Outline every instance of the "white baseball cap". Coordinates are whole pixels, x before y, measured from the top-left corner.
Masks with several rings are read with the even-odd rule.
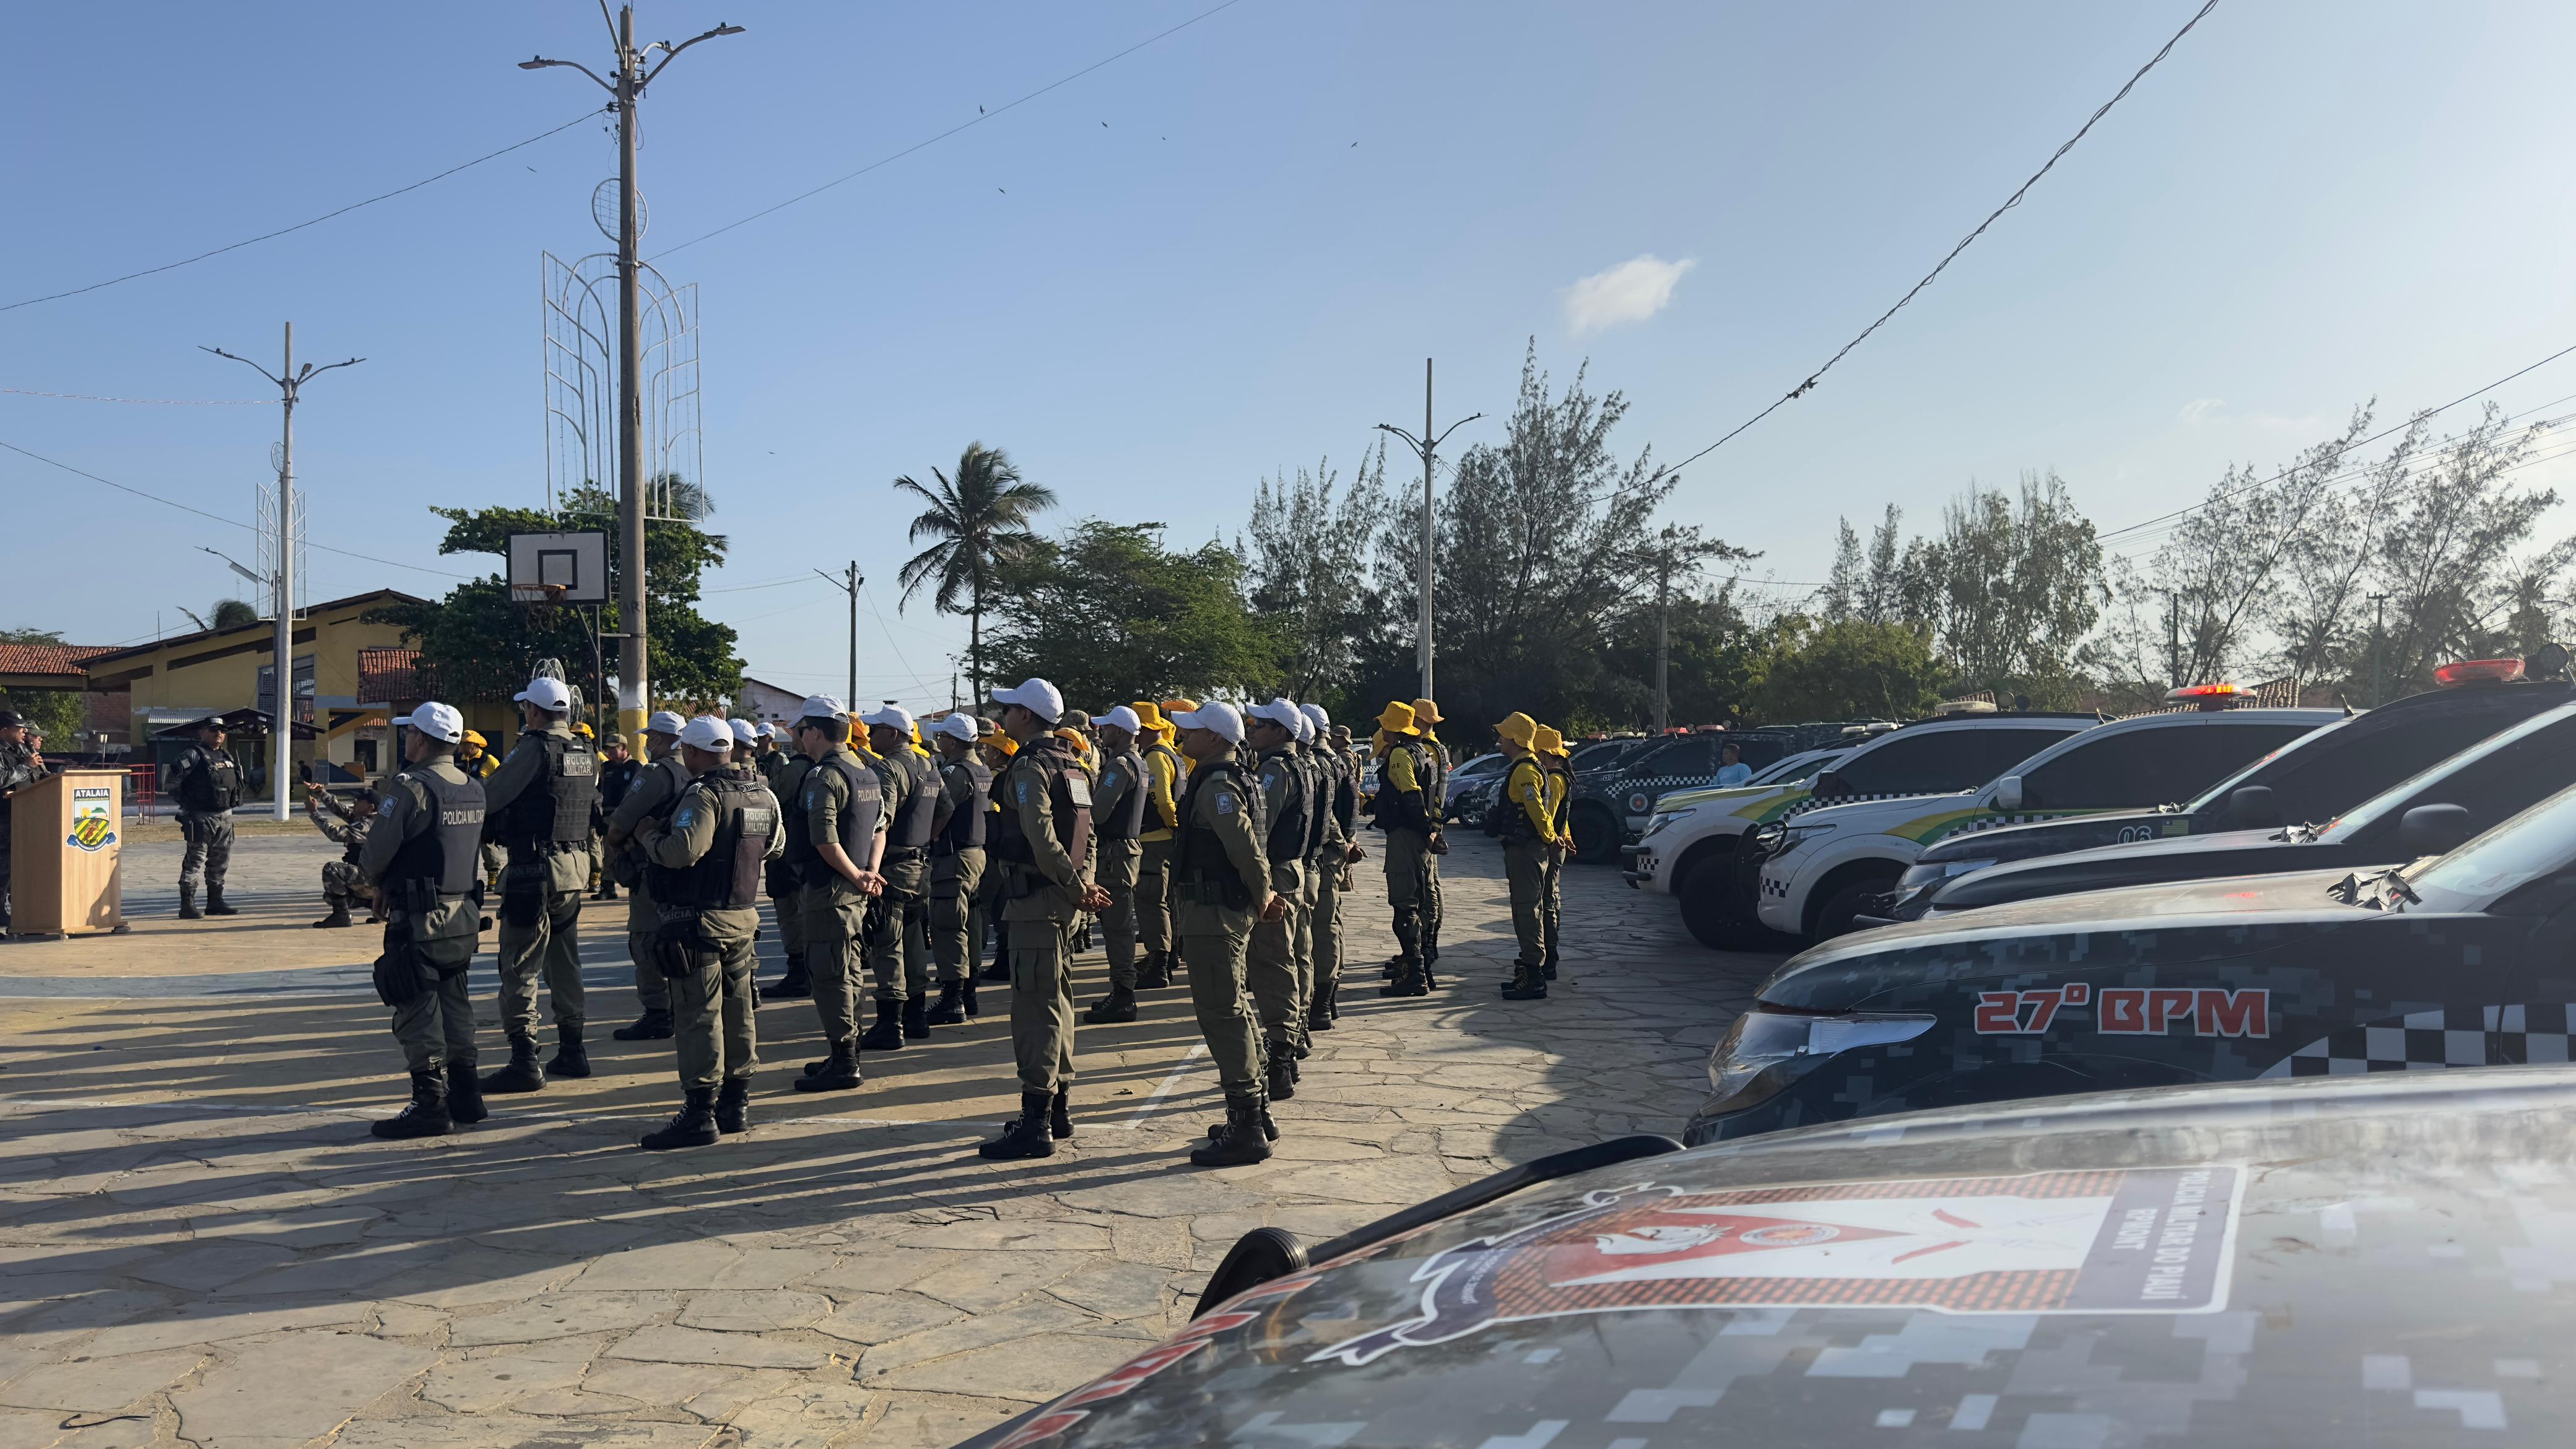
[[[1271,722],[1287,730],[1292,737],[1296,735],[1303,716],[1296,706],[1283,697],[1275,697],[1267,703],[1252,705],[1246,713],[1249,717]]]
[[[420,704],[411,712],[394,720],[393,724],[414,729],[442,743],[461,743],[464,732],[464,723],[461,713],[453,707],[433,701]]]
[[[758,731],[747,721],[739,719],[733,719],[728,722],[731,733],[738,744],[756,747],[760,736]]]
[[[569,688],[562,680],[542,676],[530,680],[526,688],[512,697],[514,702],[529,702],[548,712],[558,712],[570,709],[571,695]]]
[[[1310,702],[1299,705],[1300,709],[1319,733],[1330,728],[1332,723],[1329,714],[1322,706]]]
[[[1302,707],[1297,713],[1294,728],[1297,739],[1301,742],[1310,741],[1316,736],[1317,728],[1312,719],[1303,713]]]
[[[1063,695],[1053,684],[1041,678],[1032,678],[1014,688],[996,690],[993,697],[1000,704],[1017,704],[1037,714],[1048,724],[1054,724],[1064,713]]]
[[[1232,705],[1216,700],[1195,711],[1184,711],[1169,716],[1171,723],[1181,729],[1206,729],[1233,744],[1241,744],[1244,737],[1243,716]]]
[[[783,732],[776,721],[765,721],[756,728],[756,735],[762,739],[776,740]]]
[[[1143,732],[1142,722],[1133,709],[1126,705],[1122,704],[1094,717],[1094,722],[1097,726],[1118,728],[1132,735]]]
[[[680,743],[708,752],[730,752],[735,742],[735,734],[728,721],[709,715],[702,715],[690,720],[678,735]]]
[[[676,738],[681,734],[685,723],[682,716],[673,711],[665,710],[652,713],[646,724],[646,733],[660,734]]]
[[[819,694],[805,698],[799,710],[798,719],[819,718],[845,718],[848,712],[846,707],[839,699],[826,695]]]
[[[893,704],[887,704],[878,710],[861,716],[861,721],[868,726],[891,728],[908,735],[915,727],[914,717],[907,711]]]
[[[972,745],[980,736],[974,717],[955,711],[929,725],[926,733],[941,735]]]

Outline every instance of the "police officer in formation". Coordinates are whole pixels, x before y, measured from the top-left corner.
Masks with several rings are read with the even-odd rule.
[[[598,772],[597,811],[599,816],[594,833],[594,874],[598,881],[591,899],[612,902],[618,898],[621,851],[609,849],[606,838],[621,805],[644,773],[648,764],[630,755],[625,737],[612,733],[601,747],[602,762]]]
[[[521,708],[522,733],[508,756],[484,785],[487,830],[508,850],[499,906],[499,1015],[512,1052],[508,1063],[481,1082],[486,1093],[523,1093],[541,1090],[549,1077],[583,1078],[591,1074],[584,1042],[585,1002],[578,955],[578,916],[589,873],[590,828],[596,793],[597,755],[571,731],[571,693],[562,680],[540,675],[513,699]],[[541,977],[550,1000],[558,1044],[556,1055],[539,1068],[537,989]]]
[[[1449,851],[1444,832],[1447,782],[1452,766],[1451,756],[1435,731],[1441,719],[1435,700],[1420,697],[1412,702],[1427,773],[1424,788],[1432,831],[1422,884],[1421,952],[1427,976],[1439,960],[1439,937],[1444,916],[1439,859]]]
[[[879,870],[886,885],[870,911],[866,954],[875,986],[876,1020],[860,1043],[865,1050],[894,1050],[929,1036],[927,937],[929,853],[939,798],[939,777],[927,757],[912,744],[916,725],[910,713],[890,704],[861,718],[869,731],[869,764],[878,775],[888,835]]]
[[[1544,975],[1547,945],[1542,916],[1549,856],[1556,845],[1556,831],[1545,767],[1535,751],[1539,726],[1526,713],[1514,712],[1494,727],[1502,751],[1510,761],[1490,815],[1501,839],[1517,949],[1511,979],[1500,993],[1508,1000],[1543,999],[1548,992]]]
[[[828,1055],[809,1064],[794,1088],[807,1092],[852,1090],[863,1081],[856,1008],[868,911],[886,887],[878,868],[885,846],[886,822],[879,776],[851,747],[850,718],[844,705],[826,695],[806,699],[793,729],[798,748],[808,761],[795,798],[786,804],[786,859],[796,872],[805,961]]]
[[[1573,851],[1570,810],[1574,782],[1569,753],[1561,730],[1541,724],[1537,731],[1534,749],[1546,772],[1546,803],[1555,838],[1545,854],[1540,916],[1544,948],[1541,973],[1544,980],[1554,980],[1558,977],[1563,868]]]
[[[238,914],[223,898],[234,834],[232,812],[243,796],[242,768],[225,749],[226,731],[220,717],[208,717],[196,724],[196,743],[184,750],[173,765],[165,791],[176,803],[184,848],[180,879],[180,920]],[[206,896],[202,911],[197,901],[201,886]]]
[[[1319,704],[1300,705],[1311,726],[1311,734],[1302,744],[1318,772],[1318,837],[1309,870],[1309,919],[1303,957],[1311,963],[1312,986],[1305,1019],[1308,1031],[1330,1030],[1338,1012],[1337,995],[1344,950],[1344,894],[1349,887],[1351,865],[1366,856],[1356,837],[1361,778],[1359,762],[1347,750],[1347,731],[1342,731],[1337,745],[1329,715]]]
[[[665,710],[650,715],[643,735],[646,761],[635,771],[609,816],[602,846],[610,856],[606,880],[628,887],[626,941],[641,1012],[636,1021],[611,1032],[616,1040],[657,1040],[671,1037],[675,1028],[666,975],[659,966],[654,939],[661,919],[650,893],[646,859],[634,841],[645,820],[669,813],[690,776],[676,749],[684,724],[677,712]]]
[[[1144,953],[1135,979],[1138,988],[1157,989],[1171,985],[1174,951],[1171,877],[1169,869],[1179,817],[1178,807],[1185,767],[1174,743],[1176,732],[1155,701],[1139,700],[1128,707],[1138,720],[1139,753],[1145,766],[1145,813],[1139,835],[1138,879],[1134,897],[1139,949]]]
[[[454,759],[465,730],[458,710],[430,701],[397,720],[404,766],[379,788],[379,815],[367,834],[358,868],[373,886],[385,920],[383,946],[373,976],[380,1000],[392,1010],[391,1030],[404,1053],[412,1087],[411,1101],[398,1116],[372,1124],[372,1135],[395,1140],[434,1136],[487,1116],[476,1077],[477,1051],[466,973],[479,945],[479,852],[486,816],[486,791]]]
[[[1261,786],[1238,763],[1246,738],[1245,720],[1230,704],[1215,702],[1170,716],[1189,767],[1171,861],[1178,948],[1190,985],[1194,1014],[1225,1094],[1227,1116],[1191,1154],[1192,1163],[1205,1166],[1245,1165],[1267,1160],[1279,1131],[1268,1110],[1270,1084],[1280,1076],[1264,1059],[1264,1037],[1251,997],[1248,957],[1255,930],[1282,923],[1291,907],[1273,891]]]
[[[747,1102],[758,1050],[752,964],[760,895],[768,862],[784,851],[781,808],[748,760],[753,750],[725,720],[700,715],[680,730],[677,753],[689,779],[667,811],[657,811],[641,821],[634,841],[646,861],[645,880],[659,917],[654,936],[655,966],[665,979],[675,1021],[677,1065],[685,1104],[670,1123],[638,1140],[647,1151],[703,1146],[748,1129]]]
[[[1135,708],[1121,704],[1100,716],[1099,784],[1093,814],[1095,861],[1094,882],[1108,897],[1101,919],[1111,993],[1086,1011],[1085,1020],[1097,1024],[1133,1022],[1137,1016],[1138,887],[1143,847],[1141,839],[1150,801],[1148,767],[1136,740],[1144,728]],[[1163,884],[1159,870],[1155,882],[1158,890]]]
[[[931,1025],[955,1025],[980,1014],[976,990],[973,904],[984,878],[992,776],[979,757],[977,724],[973,717],[954,712],[936,723],[930,731],[938,752],[939,793],[931,831],[928,909],[930,938],[942,992],[924,1020]]]
[[[780,979],[757,987],[761,1001],[805,999],[811,996],[801,899],[803,888],[800,869],[783,854],[767,867],[764,892],[773,902],[785,964]],[[792,809],[799,800],[805,773],[813,763],[797,748],[781,748],[762,759],[764,780],[783,809]],[[773,724],[766,726],[774,742],[796,743],[793,725],[783,729]]]
[[[1294,748],[1303,713],[1282,697],[1249,709],[1244,742],[1255,755],[1254,776],[1262,797],[1263,851],[1269,872],[1269,889],[1286,905],[1254,927],[1248,948],[1247,979],[1262,1025],[1267,1063],[1266,1092],[1271,1102],[1291,1099],[1297,1078],[1298,1036],[1305,1021],[1295,942],[1305,886],[1304,875],[1311,842],[1313,780]]]
[[[1423,996],[1435,985],[1426,950],[1426,916],[1432,876],[1433,847],[1440,833],[1434,789],[1437,778],[1433,758],[1421,740],[1414,705],[1391,701],[1379,717],[1375,746],[1381,775],[1372,801],[1375,818],[1384,835],[1385,876],[1398,953],[1392,964],[1392,980],[1380,989],[1383,996]]]

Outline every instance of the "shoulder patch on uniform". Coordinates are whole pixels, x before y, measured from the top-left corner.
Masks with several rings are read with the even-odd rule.
[[[1220,814],[1232,814],[1237,812],[1238,802],[1233,795],[1225,793],[1219,793],[1216,798],[1217,808]]]
[[[675,812],[673,819],[674,829],[685,831],[694,824],[694,806],[684,805]]]

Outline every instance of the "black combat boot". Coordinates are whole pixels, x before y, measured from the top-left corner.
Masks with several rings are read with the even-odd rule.
[[[558,1024],[558,1051],[544,1066],[548,1078],[588,1078],[593,1072],[587,1058],[582,1026]]]
[[[209,916],[229,916],[238,914],[237,909],[229,906],[225,901],[223,887],[219,885],[209,885],[204,913]]]
[[[1429,987],[1425,973],[1419,962],[1399,962],[1395,978],[1379,988],[1379,995],[1389,997],[1418,997],[1428,995]]]
[[[596,898],[601,901],[613,902],[619,899],[618,884],[612,879],[604,879]]]
[[[405,1140],[446,1134],[453,1126],[446,1100],[445,1085],[440,1073],[433,1071],[411,1072],[412,1093],[410,1102],[399,1115],[371,1123],[371,1135],[381,1139]]]
[[[1545,999],[1548,993],[1546,982],[1540,966],[1516,962],[1514,978],[1500,993],[1503,999],[1516,1001]]]
[[[808,1072],[794,1083],[795,1091],[810,1092],[848,1090],[857,1088],[863,1080],[857,1051],[837,1048],[830,1056],[820,1062],[812,1064]]]
[[[671,1010],[646,1008],[635,1022],[612,1030],[613,1040],[628,1041],[669,1039],[675,1034],[675,1023]]]
[[[510,1060],[505,1066],[480,1078],[482,1092],[493,1094],[533,1093],[543,1089],[548,1078],[539,1064],[537,1045],[533,1037],[513,1036],[510,1040]]]
[[[1006,923],[996,922],[993,931],[994,949],[990,966],[981,973],[981,979],[986,982],[1006,985],[1011,979],[1009,961],[1008,929]]]
[[[1069,1087],[1059,1087],[1051,1099],[1048,1119],[1050,1134],[1056,1140],[1070,1139],[1075,1133],[1069,1110]]]
[[[473,1125],[487,1119],[489,1115],[473,1060],[448,1062],[445,1072],[448,1112],[452,1121],[459,1126]]]
[[[971,1019],[979,1017],[978,983],[971,974],[960,983],[962,1007],[966,1016]]]
[[[905,1041],[905,1033],[900,1018],[904,1005],[891,998],[881,996],[876,999],[876,1015],[874,1023],[859,1039],[862,1050],[883,1051],[901,1050]]]
[[[1552,942],[1546,949],[1541,970],[1543,979],[1552,981],[1558,978],[1559,958],[1556,946]]]
[[[906,1040],[926,1040],[930,1034],[927,1018],[927,1004],[921,997],[915,996],[907,999],[903,1005],[901,1014],[902,1034]]]
[[[1024,1090],[1021,1095],[1021,1115],[1010,1122],[1000,1136],[977,1147],[978,1155],[991,1160],[1014,1160],[1050,1157],[1056,1151],[1048,1120],[1054,1097],[1050,1092]]]
[[[331,897],[329,903],[330,910],[325,917],[312,923],[315,928],[347,928],[355,924],[350,914],[345,897]]]
[[[715,1123],[721,1133],[729,1135],[744,1134],[748,1129],[747,1106],[749,1086],[748,1078],[735,1077],[726,1079],[721,1085],[716,1096],[713,1111]]]
[[[1280,1133],[1267,1103],[1263,1101],[1258,1110],[1258,1120],[1265,1141],[1275,1142],[1279,1139]],[[1207,1129],[1206,1136],[1211,1142],[1222,1140],[1231,1129],[1231,1123],[1229,1119],[1212,1124]]]
[[[1421,952],[1426,966],[1436,964],[1439,958],[1439,945],[1440,921],[1436,918],[1430,918],[1425,920],[1422,930]]]
[[[648,1151],[657,1151],[713,1145],[719,1141],[720,1132],[712,1110],[715,1094],[711,1089],[693,1088],[686,1091],[683,1108],[666,1126],[639,1139],[639,1146]]]
[[[203,913],[197,903],[195,889],[184,884],[180,887],[180,902],[177,918],[184,920],[203,919]]]
[[[957,981],[942,982],[940,995],[936,1001],[927,1008],[923,1019],[924,1027],[962,1024],[966,1017],[964,1005],[966,991],[971,989],[968,983]]]
[[[760,986],[758,990],[759,999],[766,1001],[810,998],[811,984],[804,956],[797,955],[788,957],[783,975],[777,981]]]
[[[1332,1030],[1338,1014],[1334,1002],[1338,982],[1328,982],[1318,986],[1310,1003],[1307,1015],[1307,1027],[1309,1032]]]
[[[1138,965],[1135,985],[1138,990],[1166,988],[1171,985],[1170,962],[1169,953],[1160,950],[1147,952]]]
[[[1136,998],[1130,990],[1113,986],[1109,994],[1087,1009],[1084,1016],[1085,1022],[1094,1025],[1128,1023],[1137,1020],[1138,1010]]]
[[[1283,1046],[1275,1046],[1270,1050],[1266,1076],[1267,1095],[1270,1102],[1290,1100],[1295,1094],[1295,1080],[1293,1062],[1289,1049]]]
[[[1268,1142],[1276,1135],[1260,1096],[1227,1094],[1227,1119],[1221,1128],[1212,1129],[1209,1142],[1191,1151],[1190,1160],[1194,1165],[1209,1166],[1251,1165],[1268,1160],[1273,1154]]]

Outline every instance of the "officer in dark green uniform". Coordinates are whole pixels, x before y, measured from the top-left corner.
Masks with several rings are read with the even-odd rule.
[[[235,838],[232,811],[242,798],[243,782],[240,766],[225,749],[226,732],[220,718],[210,717],[196,725],[197,742],[178,756],[164,788],[179,807],[178,820],[184,847],[181,869],[179,919],[238,914],[223,900],[230,853]],[[206,904],[202,913],[196,903],[200,886],[205,890]]]
[[[877,867],[884,841],[882,798],[876,773],[850,748],[850,719],[840,702],[824,695],[806,699],[794,729],[798,747],[810,763],[795,801],[786,803],[786,859],[797,871],[808,965],[827,1056],[809,1064],[794,1089],[811,1092],[855,1089],[861,1082],[856,1004],[861,970],[861,946],[868,903],[884,889]]]
[[[803,886],[799,869],[783,854],[766,868],[765,892],[773,905],[785,965],[780,979],[757,988],[762,1001],[805,999],[811,996],[811,979],[807,963],[807,946],[801,902]],[[796,747],[797,737],[793,726],[770,726],[787,746],[765,765],[765,780],[783,810],[793,813],[797,806],[811,761]]]
[[[1302,712],[1283,697],[1250,708],[1245,721],[1246,742],[1258,755],[1252,773],[1262,795],[1263,847],[1271,891],[1288,904],[1275,918],[1266,917],[1254,927],[1249,946],[1246,981],[1259,1011],[1266,1046],[1268,1099],[1275,1102],[1292,1098],[1297,1077],[1296,1050],[1304,1013],[1294,952],[1296,917],[1304,886],[1304,871],[1312,819],[1309,775],[1293,749]]]
[[[1545,960],[1545,936],[1541,921],[1548,855],[1554,844],[1553,812],[1547,797],[1546,772],[1534,751],[1538,725],[1527,713],[1514,712],[1494,727],[1501,749],[1511,760],[1486,816],[1502,843],[1517,948],[1512,977],[1500,993],[1509,1000],[1544,999],[1547,989],[1542,973]]]
[[[1085,1013],[1085,1020],[1095,1024],[1132,1022],[1137,1016],[1138,960],[1138,899],[1141,853],[1140,836],[1146,823],[1150,780],[1147,763],[1136,742],[1143,725],[1133,708],[1120,704],[1098,717],[1100,780],[1094,808],[1094,881],[1109,898],[1100,920],[1112,990]]]
[[[666,814],[689,778],[676,749],[683,722],[676,712],[665,710],[650,715],[643,737],[647,759],[613,808],[603,844],[611,859],[605,879],[628,887],[626,942],[642,1013],[638,1020],[611,1033],[618,1040],[669,1039],[674,1029],[666,976],[657,962],[655,939],[661,917],[649,894],[645,857],[632,843],[644,820]]]
[[[1371,808],[1385,837],[1387,891],[1399,954],[1392,964],[1394,979],[1380,990],[1383,996],[1425,996],[1434,983],[1424,948],[1426,896],[1438,826],[1429,790],[1432,769],[1410,703],[1391,701],[1378,720],[1377,748],[1381,775]]]
[[[767,862],[783,851],[780,807],[752,768],[731,765],[736,749],[749,753],[723,720],[701,715],[682,729],[677,750],[692,777],[667,814],[647,817],[636,839],[648,862],[647,879],[661,916],[655,942],[657,968],[668,978],[684,1106],[670,1124],[639,1139],[647,1151],[710,1145],[722,1134],[746,1132],[748,1089],[756,1063],[757,1036],[752,981],[759,894]]]
[[[928,1025],[954,1025],[978,1014],[973,904],[984,878],[992,776],[979,757],[977,723],[972,716],[953,712],[930,727],[929,734],[937,748],[940,785],[930,847],[929,934],[941,982],[941,995],[924,1018]]]
[[[434,1136],[487,1116],[476,1077],[477,1050],[466,973],[479,944],[479,853],[485,815],[485,789],[457,765],[454,752],[464,733],[461,713],[443,704],[428,701],[397,720],[406,765],[380,788],[380,810],[366,838],[358,869],[374,887],[386,925],[374,981],[381,1001],[393,1009],[392,1030],[405,1055],[412,1086],[411,1102],[399,1116],[372,1124],[371,1135],[392,1140]]]
[[[1171,860],[1176,924],[1197,1021],[1226,1096],[1227,1117],[1191,1155],[1194,1165],[1243,1165],[1267,1160],[1278,1132],[1269,1115],[1261,1031],[1249,999],[1247,954],[1256,926],[1284,920],[1289,904],[1271,892],[1272,871],[1262,843],[1267,832],[1260,789],[1236,761],[1245,733],[1244,719],[1231,705],[1214,702],[1169,716],[1180,732],[1179,749],[1192,765],[1182,798]]]
[[[540,1091],[550,1077],[584,1078],[591,1074],[584,1042],[585,1000],[578,953],[578,916],[589,877],[590,830],[596,790],[597,756],[571,729],[569,688],[559,679],[539,675],[513,699],[521,706],[523,732],[504,762],[485,783],[487,831],[509,850],[499,910],[499,1014],[512,1051],[510,1062],[481,1081],[486,1093],[520,1093]],[[558,1052],[540,1071],[537,1058],[537,989],[541,976],[551,1001],[558,1041]]]
[[[929,850],[939,798],[939,778],[930,761],[911,744],[916,724],[908,711],[891,704],[863,717],[881,786],[888,835],[879,871],[887,883],[871,912],[866,952],[875,987],[877,1019],[861,1041],[865,1050],[897,1050],[908,1040],[927,1039],[928,975],[922,947],[927,921]]]
[[[1317,846],[1310,860],[1309,887],[1311,902],[1307,955],[1313,977],[1306,1018],[1307,1031],[1330,1030],[1338,1014],[1337,997],[1344,938],[1343,900],[1351,865],[1365,854],[1356,840],[1359,777],[1346,747],[1334,742],[1329,714],[1319,704],[1307,703],[1300,706],[1312,726],[1312,737],[1304,747],[1317,773]]]

